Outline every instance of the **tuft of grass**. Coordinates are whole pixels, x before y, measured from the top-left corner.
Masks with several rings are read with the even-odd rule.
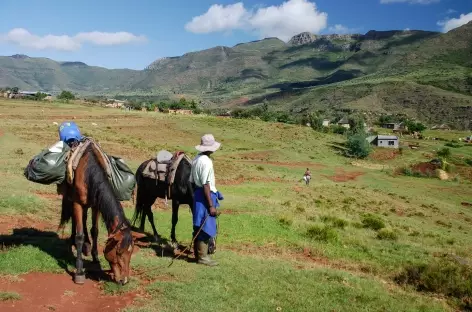
[[[383,228],[385,228],[385,224],[383,220],[379,217],[375,215],[371,214],[366,214],[362,219],[362,223],[364,228],[369,228],[377,231]]]
[[[21,298],[20,294],[19,294],[15,292],[0,292],[0,301],[18,300],[22,299]]]
[[[322,222],[331,224],[334,227],[338,228],[343,229],[347,226],[348,226],[349,222],[343,219],[333,216],[321,216],[321,218],[320,218]]]
[[[339,236],[337,231],[330,226],[328,225],[321,226],[317,225],[311,225],[307,230],[306,234],[309,238],[320,241],[333,243],[338,241],[339,240]]]
[[[377,234],[377,238],[380,240],[390,240],[394,241],[398,239],[398,235],[393,230],[384,228],[382,229],[380,229]]]
[[[307,210],[300,204],[299,203],[296,207],[295,211],[299,213],[303,213]]]

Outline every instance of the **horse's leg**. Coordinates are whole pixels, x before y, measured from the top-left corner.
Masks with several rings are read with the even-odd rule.
[[[85,276],[83,266],[82,251],[83,246],[84,242],[83,223],[83,207],[79,203],[73,202],[73,217],[76,223],[76,231],[75,242],[77,250],[76,265],[76,272],[74,278],[74,282],[78,284],[83,284],[85,281]]]
[[[98,228],[99,214],[99,210],[97,209],[92,209],[92,224],[91,233],[93,242],[92,251],[93,262],[99,264],[98,251],[98,234],[99,230]]]
[[[83,209],[83,220],[84,240],[84,244],[82,249],[83,255],[87,257],[90,256],[91,252],[91,243],[90,238],[88,233],[87,224],[87,215],[88,209]]]
[[[148,217],[148,219],[152,227],[155,241],[158,242],[160,239],[160,237],[158,233],[154,222],[154,218],[152,210],[152,204],[148,205],[146,205],[144,209],[146,209],[146,213]]]
[[[178,223],[178,212],[180,204],[181,203],[177,200],[173,199],[172,202],[172,219],[171,238],[171,243],[174,245],[178,244],[177,243],[175,231],[177,223]]]

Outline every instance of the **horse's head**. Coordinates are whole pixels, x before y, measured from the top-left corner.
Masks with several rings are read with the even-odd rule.
[[[134,247],[134,241],[138,238],[144,237],[145,235],[133,232],[129,227],[120,228],[115,234],[110,235],[106,243],[104,251],[104,256],[109,263],[114,275],[114,280],[121,285],[128,283],[130,274],[130,262]]]

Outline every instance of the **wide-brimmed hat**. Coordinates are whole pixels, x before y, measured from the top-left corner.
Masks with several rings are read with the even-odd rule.
[[[199,151],[202,152],[214,152],[220,148],[221,144],[222,143],[217,142],[212,134],[205,134],[201,139],[201,144],[194,147]]]

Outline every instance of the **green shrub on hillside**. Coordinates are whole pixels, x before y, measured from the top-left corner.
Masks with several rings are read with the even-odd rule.
[[[396,240],[398,239],[398,235],[394,231],[389,229],[383,228],[384,229],[380,229],[377,234],[377,238],[381,240]]]
[[[362,219],[362,223],[364,228],[369,228],[377,231],[383,228],[385,228],[385,224],[383,220],[379,217],[375,215],[371,214],[366,214]]]
[[[309,238],[314,239],[319,241],[330,242],[337,242],[339,238],[338,235],[337,231],[330,226],[327,225],[323,226],[315,225],[311,225],[307,230],[306,234]]]
[[[371,151],[371,147],[369,142],[366,139],[366,138],[365,134],[358,133],[353,135],[349,136],[346,144],[348,156],[358,158],[365,158],[369,155]]]

